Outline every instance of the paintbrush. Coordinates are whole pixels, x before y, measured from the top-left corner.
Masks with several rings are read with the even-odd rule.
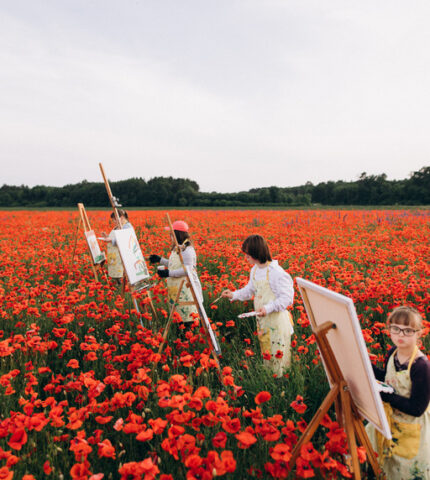
[[[212,302],[211,301],[211,305],[212,305],[216,303],[222,298],[223,298],[222,295],[217,298]]]

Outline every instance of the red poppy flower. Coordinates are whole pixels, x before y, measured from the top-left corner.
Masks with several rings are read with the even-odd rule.
[[[75,369],[79,368],[79,363],[76,359],[72,359],[67,363],[67,367],[73,368]]]
[[[108,423],[112,420],[113,416],[105,416],[107,417],[100,416],[96,416],[95,418],[96,422],[103,425]]]
[[[16,450],[21,450],[22,446],[27,443],[28,437],[26,432],[24,428],[19,428],[15,430],[15,431],[11,436],[8,442],[7,442],[10,447]]]
[[[258,406],[259,405],[268,401],[271,399],[271,395],[269,392],[265,391],[262,391],[258,393],[255,398],[255,402]]]
[[[45,463],[43,465],[43,470],[46,475],[50,475],[52,471],[52,469],[49,461],[45,461]]]
[[[290,406],[298,413],[302,414],[306,411],[307,407],[303,402],[303,397],[299,395],[297,395],[296,400],[291,403]]]
[[[99,443],[98,444],[98,456],[101,457],[105,457],[115,459],[116,456],[115,449],[110,441],[111,440],[106,439]]]
[[[11,480],[14,474],[12,470],[11,472],[7,466],[5,466],[0,468],[0,480]]]
[[[224,449],[226,444],[227,439],[227,435],[223,432],[219,432],[213,437],[212,442],[212,443],[215,448],[219,448]]]
[[[241,426],[240,421],[238,418],[234,418],[236,419],[228,420],[222,423],[222,427],[226,432],[231,433],[235,433],[239,431]]]
[[[288,445],[281,443],[276,445],[270,450],[270,454],[273,459],[277,461],[282,461],[286,463],[290,462],[291,456],[291,449]]]
[[[238,434],[234,435],[238,441],[238,447],[242,449],[246,449],[253,445],[257,441],[256,437],[252,434],[246,431],[243,431]]]
[[[315,476],[315,473],[311,466],[309,462],[300,457],[299,457],[296,462],[296,469],[297,475],[301,478],[311,478]]]
[[[136,436],[136,440],[143,441],[141,442],[147,441],[152,439],[154,435],[154,433],[152,429],[147,429],[142,431]]]

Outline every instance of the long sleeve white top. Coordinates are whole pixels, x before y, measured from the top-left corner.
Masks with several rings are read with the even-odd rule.
[[[249,300],[255,295],[255,288],[253,279],[255,273],[255,280],[257,281],[265,279],[267,275],[267,269],[269,269],[269,281],[270,287],[275,296],[275,299],[264,306],[268,315],[273,312],[285,311],[288,306],[292,305],[294,297],[294,292],[293,281],[290,275],[278,264],[277,260],[273,260],[268,266],[260,267],[256,265],[253,266],[250,272],[250,278],[248,284],[242,289],[234,291],[231,301],[238,300],[242,301]]]
[[[202,303],[203,303],[203,297],[201,284],[198,276],[196,268],[197,264],[197,258],[195,250],[192,245],[188,245],[182,252],[183,263],[186,267],[190,267],[192,273],[193,281],[197,288],[196,293]],[[186,276],[186,271],[182,268],[171,270],[169,268],[169,277],[179,278]],[[169,260],[163,257],[160,260],[160,264],[166,267],[169,265]]]
[[[112,246],[117,246],[117,243],[115,237],[115,231],[119,230],[118,229],[114,229],[110,232],[109,237],[109,238],[111,241]],[[126,222],[122,227],[122,229],[130,229],[130,228],[134,230],[134,229],[131,223],[130,222]]]
[[[183,261],[185,266],[189,266],[193,269],[196,269],[197,261],[197,257],[194,247],[190,245],[182,251],[182,255]],[[184,270],[181,266],[181,268],[173,270],[169,270],[169,277],[182,277],[186,275]],[[169,260],[163,257],[160,259],[160,264],[168,268]]]

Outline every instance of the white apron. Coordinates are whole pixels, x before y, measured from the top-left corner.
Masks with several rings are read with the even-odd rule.
[[[124,271],[118,247],[113,245],[112,242],[107,242],[107,263],[108,273],[109,277],[114,278],[120,279],[124,276]],[[109,240],[114,240],[114,230],[112,230],[109,235]]]
[[[271,360],[263,360],[263,364],[268,367],[278,376],[282,375],[285,368],[290,365],[291,351],[290,352],[292,318],[290,313],[286,310],[281,312],[274,312],[264,317],[257,317],[258,337],[262,354],[266,352],[271,354]],[[273,301],[276,297],[270,286],[269,279],[269,267],[267,267],[266,278],[258,281],[255,278],[255,269],[254,271],[253,282],[255,290],[254,303],[254,307],[257,311],[265,305]]]
[[[179,303],[184,302],[189,302],[193,301],[192,291],[184,285],[187,281],[187,276],[183,277],[167,277],[166,281],[167,281],[168,296],[169,302],[172,307],[176,299],[179,287],[182,281],[185,280],[179,299]],[[194,320],[192,313],[198,314],[196,307],[193,305],[177,305],[176,310],[180,315],[184,323],[193,322]],[[176,251],[172,251],[169,257],[168,266],[168,270],[175,270],[183,268],[180,257]],[[195,293],[199,295],[200,291]]]
[[[410,416],[392,407],[388,403],[384,404],[393,439],[387,441],[370,423],[365,427],[373,447],[379,456],[378,460],[388,479],[399,480],[419,479],[430,480],[430,405],[421,417]],[[410,370],[419,348],[415,347],[407,369],[397,372],[394,365],[394,357],[396,351],[390,356],[387,366],[385,382],[393,387],[398,395],[410,397],[412,384],[410,376]]]

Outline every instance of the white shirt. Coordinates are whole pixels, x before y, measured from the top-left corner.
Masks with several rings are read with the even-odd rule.
[[[255,295],[255,288],[253,280],[255,271],[255,280],[257,281],[266,279],[267,273],[267,269],[269,269],[269,284],[275,296],[275,300],[264,305],[267,315],[273,312],[278,312],[286,310],[288,306],[292,305],[294,297],[293,281],[290,275],[278,264],[277,260],[273,260],[268,266],[260,267],[258,265],[254,265],[250,272],[250,278],[248,284],[243,288],[234,292],[231,301],[238,300],[242,301],[249,300]]]

